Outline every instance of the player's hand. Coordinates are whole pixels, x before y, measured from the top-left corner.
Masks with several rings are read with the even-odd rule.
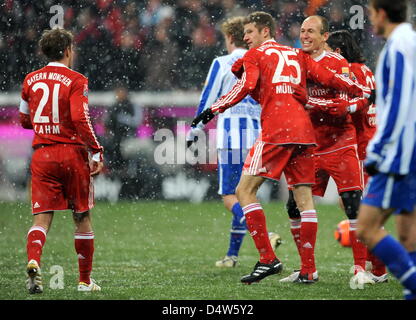
[[[206,109],[195,118],[193,120],[190,126],[194,128],[202,121],[203,124],[205,124],[212,120],[215,116],[215,115],[209,107],[208,109]]]
[[[241,78],[243,73],[244,73],[244,69],[243,60],[241,57],[240,59],[236,60],[232,66],[232,68],[231,70],[236,77],[240,79]]]
[[[364,164],[365,169],[369,176],[373,176],[379,173],[378,169],[377,168],[377,163],[374,161],[366,161]]]
[[[104,166],[104,163],[101,161],[99,162],[92,160],[90,162],[90,176],[95,176],[99,174],[102,170]]]
[[[306,88],[300,85],[296,85],[292,84],[292,88],[293,88],[294,92],[293,94],[296,100],[299,101],[302,105],[306,105],[306,104],[308,100],[308,94]]]
[[[191,127],[191,129],[188,133],[186,137],[187,148],[191,147],[194,142],[195,144],[198,140],[198,136],[204,131],[201,128],[197,127]]]

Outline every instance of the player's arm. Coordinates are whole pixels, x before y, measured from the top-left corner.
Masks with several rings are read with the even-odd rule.
[[[211,107],[207,109],[192,121],[192,126],[196,126],[201,121],[205,124],[215,117],[216,114],[221,113],[240,102],[242,100],[251,92],[255,89],[260,74],[259,69],[253,58],[252,58],[246,54],[244,58],[244,72],[240,80],[237,81],[237,82],[229,92],[216,101]]]
[[[205,84],[200,97],[200,100],[195,117],[197,117],[214,103],[219,97],[223,79],[222,75],[221,66],[218,59],[214,59],[211,65],[206,79]],[[201,122],[195,126],[191,126],[191,129],[188,133],[186,139],[188,148],[189,147],[198,140],[198,136],[203,133],[202,132],[204,128],[204,124]]]
[[[330,87],[335,89],[341,92],[343,91],[353,96],[364,97],[362,96],[368,97],[370,96],[371,90],[356,83],[350,79],[340,74],[335,73],[326,68],[322,66],[317,62],[312,59],[309,55],[303,53],[303,55],[307,70],[306,74],[307,78],[313,81],[321,84],[326,87]]]
[[[92,154],[92,162],[91,175],[95,175],[99,173],[103,166],[103,148],[99,143],[94,132],[90,119],[89,113],[87,91],[88,93],[88,79],[80,77],[73,82],[70,98],[70,106],[71,118],[78,134],[89,150]]]
[[[411,69],[410,64],[406,60],[406,55],[399,51],[392,51],[389,55],[388,51],[386,59],[390,60],[387,63],[390,67],[389,77],[383,90],[383,99],[377,99],[377,104],[382,105],[381,112],[377,112],[377,130],[367,149],[367,158],[364,165],[372,169],[380,170],[379,166],[384,158],[383,150],[385,145],[392,144],[396,142],[400,137],[409,112],[409,108],[414,106],[408,101],[412,101],[412,91],[409,87],[413,80],[413,76],[414,70]]]
[[[25,129],[33,129],[33,126],[31,122],[30,116],[30,112],[28,102],[27,88],[25,84],[26,82],[25,80],[23,85],[21,95],[21,100],[19,108],[19,118],[21,126]]]

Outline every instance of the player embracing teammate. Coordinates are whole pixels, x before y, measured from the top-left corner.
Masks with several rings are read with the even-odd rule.
[[[309,79],[351,94],[360,96],[364,94],[363,87],[342,76],[322,67],[308,55],[299,50],[278,44],[273,38],[275,31],[275,22],[270,14],[263,12],[254,12],[244,20],[244,39],[249,47],[249,51],[233,65],[232,70],[240,79],[231,90],[193,120],[192,126],[196,127],[201,121],[205,124],[214,118],[216,114],[221,113],[236,104],[249,94],[261,104],[261,133],[251,150],[245,161],[242,175],[236,190],[236,195],[245,215],[247,227],[261,257],[251,273],[241,278],[241,282],[248,284],[259,281],[268,276],[278,273],[282,270],[282,264],[275,254],[269,240],[264,212],[256,196],[257,191],[265,179],[279,180],[283,172],[288,182],[293,188],[293,194],[299,209],[305,217],[316,215],[313,202],[311,187],[315,183],[313,149],[316,144],[312,123],[304,107],[307,98],[306,91],[306,81]],[[301,283],[313,280],[309,261],[302,260],[302,267],[298,278]]]
[[[357,153],[357,140],[356,129],[349,108],[349,96],[344,92],[331,88],[320,83],[309,81],[308,86],[309,99],[306,106],[313,125],[318,145],[314,152],[316,184],[312,187],[313,195],[323,197],[325,193],[330,177],[334,179],[346,214],[350,224],[350,236],[355,268],[354,272],[362,282],[367,283],[372,281],[365,272],[367,253],[365,245],[357,240],[356,231],[357,216],[361,198],[363,186],[359,155]],[[302,50],[322,66],[346,78],[350,77],[350,66],[347,60],[339,54],[326,49],[326,42],[329,36],[328,20],[320,16],[310,16],[302,22],[300,37],[302,46]],[[293,192],[290,190],[287,206],[291,227],[291,232],[302,261],[307,261],[310,272],[310,282],[318,281],[318,273],[316,268],[314,252],[317,232],[318,220],[316,215],[302,215],[293,196]],[[298,282],[300,270],[295,270],[292,274],[280,281],[282,282]],[[355,103],[367,108],[370,102],[366,99],[361,97],[356,99]]]
[[[98,174],[103,167],[103,149],[98,142],[89,118],[88,103],[88,78],[70,69],[73,63],[73,35],[64,29],[56,29],[44,31],[39,42],[40,48],[49,61],[48,65],[27,75],[23,83],[20,107],[20,118],[23,128],[34,130],[33,153],[31,164],[32,184],[31,189],[33,224],[27,235],[27,254],[28,258],[27,271],[27,287],[30,293],[41,293],[43,289],[40,266],[42,251],[46,241],[46,236],[53,219],[54,211],[72,209],[75,226],[74,243],[78,258],[79,272],[78,291],[97,291],[102,289],[90,278],[94,251],[94,239],[90,211],[94,204],[92,177]]]

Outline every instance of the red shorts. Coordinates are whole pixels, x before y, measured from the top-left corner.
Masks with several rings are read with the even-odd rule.
[[[330,177],[332,177],[337,185],[338,193],[355,190],[363,190],[363,185],[360,162],[357,155],[356,147],[352,146],[335,151],[330,153],[317,155],[314,156],[315,162],[315,166],[316,184],[312,187],[313,195],[323,197],[325,193],[328,183]]]
[[[310,145],[300,145],[296,144],[286,145],[278,145],[262,142],[257,140],[251,149],[245,161],[243,169],[243,174],[248,175],[260,176],[276,180],[280,180],[281,174],[284,172],[288,185],[311,184],[315,184],[313,152],[314,147]]]
[[[85,212],[92,208],[94,204],[93,187],[92,179],[90,176],[88,153],[84,146],[65,144],[55,144],[53,145],[40,147],[34,150],[31,163],[32,185],[32,214],[50,211],[71,209],[74,212]]]
[[[360,160],[360,169],[361,179],[363,183],[363,190],[367,185],[368,181],[370,177],[364,167],[364,160]]]

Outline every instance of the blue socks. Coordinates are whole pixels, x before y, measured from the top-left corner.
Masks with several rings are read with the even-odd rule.
[[[416,280],[415,251],[409,254],[401,244],[390,235],[387,235],[374,247],[372,251],[379,259],[383,261],[390,271],[412,295],[416,294]]]
[[[244,237],[246,232],[246,224],[243,211],[238,201],[232,208],[233,217],[231,229],[230,234],[230,242],[228,251],[226,256],[238,256],[239,251]]]

